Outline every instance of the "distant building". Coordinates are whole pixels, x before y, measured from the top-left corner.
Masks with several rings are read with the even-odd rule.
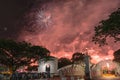
[[[102,61],[94,65],[91,70],[92,79],[95,80],[109,80],[107,79],[112,80],[120,80],[120,64],[111,60],[106,60]]]
[[[88,80],[92,79],[93,80],[120,80],[120,64],[111,60],[105,60],[93,65],[94,64],[88,62],[90,61],[86,59],[85,61],[79,61],[70,65],[65,66],[59,69],[58,68],[58,59],[54,57],[48,56],[50,57],[43,58],[39,60],[39,64],[38,71],[40,73],[44,73],[48,75],[46,76],[50,76],[58,74],[61,78],[72,78],[70,79],[74,78],[76,80],[76,78]],[[89,71],[90,79],[87,79],[86,77],[86,73]],[[87,64],[89,63],[89,65]],[[87,69],[87,72],[86,71]]]

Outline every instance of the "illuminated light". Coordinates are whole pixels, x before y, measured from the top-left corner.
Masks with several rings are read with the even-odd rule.
[[[108,70],[110,66],[109,67],[109,63],[106,63],[107,65]]]
[[[0,72],[2,74],[12,74],[12,72],[8,71],[3,71],[5,72]]]
[[[50,67],[50,63],[49,65],[47,62],[46,67]]]
[[[93,79],[94,80],[120,80],[120,76],[119,78],[120,72],[120,67],[119,63],[117,63],[111,60],[104,60],[98,63],[93,67],[91,72],[93,73],[91,74]],[[98,79],[96,79],[96,78],[97,78]]]
[[[102,77],[107,78],[112,78],[117,77],[115,75],[115,71],[113,71],[112,66],[113,68],[112,64],[111,67],[109,63],[106,63],[106,67],[103,68],[103,72],[104,72],[102,75]],[[113,72],[114,72],[114,73],[113,74]]]
[[[102,77],[107,78],[114,78],[117,77],[113,74],[103,74]]]
[[[111,78],[109,79],[113,78],[116,78],[117,76],[116,77],[115,72],[114,68],[116,68],[114,66],[116,65],[110,65],[110,63],[106,63],[106,68],[105,66],[103,70],[104,72],[102,75],[103,78]]]

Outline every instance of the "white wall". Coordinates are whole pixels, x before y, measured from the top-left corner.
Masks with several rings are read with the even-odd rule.
[[[42,58],[39,62],[38,72],[43,73],[41,72],[46,72],[46,65],[49,64],[50,66],[50,73],[57,73],[58,65],[58,60],[55,58],[53,59],[45,62]]]

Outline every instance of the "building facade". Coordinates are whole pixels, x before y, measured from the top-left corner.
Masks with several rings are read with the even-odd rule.
[[[57,74],[58,64],[58,59],[54,57],[50,57],[52,56],[49,57],[40,59],[39,61],[38,72],[41,73],[47,73],[51,75]]]

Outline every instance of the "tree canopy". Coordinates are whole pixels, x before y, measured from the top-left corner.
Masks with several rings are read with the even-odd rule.
[[[112,38],[113,38],[115,42],[120,41],[120,8],[118,9],[110,15],[109,14],[109,18],[105,20],[103,20],[98,24],[100,25],[96,26],[94,30],[95,30],[95,35],[93,36],[93,40],[94,42],[99,44],[100,46],[108,44],[107,42],[107,38],[111,37]]]
[[[36,65],[32,66],[27,66],[29,67],[25,70],[30,71],[37,71],[38,67],[39,66]]]
[[[75,63],[79,62],[84,61],[85,54],[83,54],[79,52],[75,52],[72,56],[72,59],[71,59],[73,63]]]
[[[118,49],[118,50],[114,52],[114,61],[119,62],[120,64],[120,49]]]
[[[41,46],[34,46],[29,43],[22,41],[24,42],[17,42],[12,40],[4,39],[0,39],[0,64],[1,64],[5,66],[9,67],[9,68],[12,72],[17,71],[15,70],[22,66],[28,65],[34,62],[40,58],[46,56],[47,56],[47,55],[49,52],[50,51],[45,48]]]
[[[60,68],[68,65],[73,64],[73,65],[77,63],[84,62],[84,60],[85,54],[83,54],[79,52],[74,52],[76,53],[73,53],[71,60],[67,58],[63,57],[61,57],[58,61],[58,68]]]
[[[72,64],[71,60],[67,58],[62,57],[62,59],[61,57],[58,61],[58,68],[59,68]]]

